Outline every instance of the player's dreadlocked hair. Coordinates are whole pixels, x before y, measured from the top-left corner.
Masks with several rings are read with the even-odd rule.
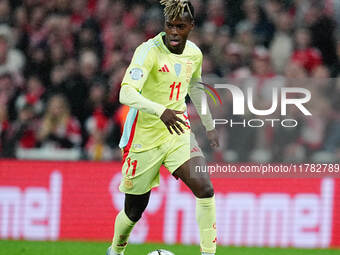
[[[160,3],[165,6],[164,10],[164,14],[167,18],[168,17],[173,20],[181,16],[186,12],[188,12],[191,19],[194,20],[194,9],[190,1],[186,0],[160,0]]]

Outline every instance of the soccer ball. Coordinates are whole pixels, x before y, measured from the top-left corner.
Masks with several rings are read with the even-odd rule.
[[[175,254],[169,251],[163,249],[160,249],[153,251],[148,254],[149,255],[175,255]]]

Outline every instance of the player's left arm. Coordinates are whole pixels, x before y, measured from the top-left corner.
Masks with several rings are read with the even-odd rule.
[[[207,107],[207,109],[206,114],[202,114],[202,103],[203,85],[199,83],[198,82],[202,80],[201,76],[202,70],[202,62],[203,56],[201,53],[200,58],[200,62],[198,66],[198,67],[193,74],[190,84],[188,92],[188,94],[195,107],[197,112],[199,115],[203,125],[206,129],[207,137],[212,147],[215,148],[219,147],[218,135],[216,130],[214,124],[209,107]]]

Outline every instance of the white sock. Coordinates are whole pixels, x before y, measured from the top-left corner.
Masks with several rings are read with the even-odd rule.
[[[210,253],[202,253],[202,255],[214,255],[216,254]]]

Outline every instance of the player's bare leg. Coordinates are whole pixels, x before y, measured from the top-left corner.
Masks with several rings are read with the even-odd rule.
[[[129,236],[133,228],[138,221],[142,216],[143,213],[147,206],[150,196],[150,191],[145,194],[141,195],[137,195],[125,194],[125,203],[124,208],[117,216],[115,221],[115,225],[113,241],[111,246],[108,250],[107,255],[120,255],[124,254],[124,251],[127,245]]]
[[[203,255],[208,254],[215,254],[216,250],[216,218],[214,192],[210,177],[208,173],[200,173],[194,176],[190,172],[190,168],[193,166],[198,165],[202,166],[206,164],[204,157],[194,157],[186,162],[175,171],[173,175],[181,179],[191,190],[196,197],[196,219],[199,226],[200,234],[200,240],[201,251]]]

